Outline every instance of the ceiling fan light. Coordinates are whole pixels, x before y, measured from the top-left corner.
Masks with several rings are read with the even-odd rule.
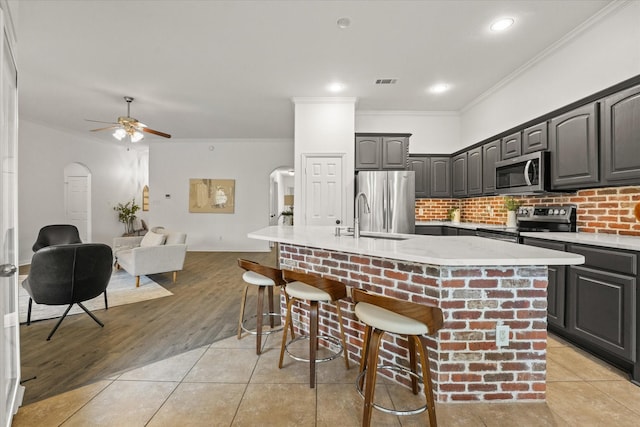
[[[113,133],[113,136],[120,141],[127,135],[127,133],[124,129],[120,128]]]
[[[131,142],[136,143],[134,142],[138,142],[144,138],[144,137],[143,133],[136,131],[131,135]]]

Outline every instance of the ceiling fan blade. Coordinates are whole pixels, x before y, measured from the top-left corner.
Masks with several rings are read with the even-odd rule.
[[[118,125],[115,125],[111,126],[100,128],[89,130],[92,132],[107,130],[111,129],[115,129],[121,127]]]
[[[139,128],[144,132],[145,132],[153,134],[164,137],[165,138],[171,138],[171,135],[166,133],[162,132],[146,127]]]
[[[119,123],[113,122],[102,121],[87,119],[84,120],[86,121],[99,123],[103,123],[116,125]]]

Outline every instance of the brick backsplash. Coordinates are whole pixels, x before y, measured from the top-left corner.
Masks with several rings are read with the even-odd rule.
[[[577,227],[579,232],[599,233],[640,236],[640,221],[634,217],[634,207],[640,203],[640,187],[633,187],[615,187],[581,190],[576,193],[562,193],[550,194],[543,197],[523,196],[514,197],[527,205],[539,205],[544,206],[562,204],[575,204],[577,208]],[[504,196],[483,197],[460,199],[417,199],[415,204],[416,220],[420,221],[443,220],[447,218],[447,210],[453,207],[461,207],[461,222],[496,224],[504,224],[506,220],[506,212],[503,206]]]

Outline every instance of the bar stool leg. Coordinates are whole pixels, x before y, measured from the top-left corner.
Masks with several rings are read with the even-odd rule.
[[[244,316],[246,300],[249,285],[247,283],[244,288],[241,303],[239,319],[238,325],[238,329],[237,340],[241,339],[242,335],[242,325]]]
[[[342,344],[343,348],[345,362],[345,366],[348,371],[349,368],[349,362],[348,351],[346,342],[342,316],[339,301],[335,301],[336,309],[338,317]]]
[[[268,300],[269,313],[274,313],[273,288],[273,286],[269,286],[268,291]],[[274,317],[271,315],[269,315],[270,324],[270,328],[273,329],[275,325]]]
[[[366,376],[365,385],[365,397],[363,417],[363,427],[367,427],[370,426],[374,397],[377,372],[377,363],[380,344],[384,331],[374,329],[370,339],[369,345]]]
[[[318,345],[318,339],[317,341],[318,331],[318,301],[310,301],[310,307],[309,314],[310,318],[309,322],[310,332],[310,354],[309,358],[310,374],[310,388],[315,388],[316,361]]]
[[[293,328],[291,319],[292,315],[291,314],[292,306],[295,300],[294,298],[289,298],[287,304],[287,310],[285,318],[285,324],[283,329],[283,333],[281,346],[281,350],[279,359],[279,363],[278,368],[282,368],[284,354],[287,341],[287,328],[291,326],[292,338],[293,336]]]
[[[372,328],[370,325],[366,325],[364,333],[363,341],[362,350],[359,373],[360,375],[366,369],[369,351],[369,345],[371,334]],[[364,375],[361,375],[359,381],[359,386],[360,390],[364,390]]]
[[[422,368],[424,388],[425,393],[430,427],[437,427],[437,422],[431,377],[431,373],[429,363],[428,352],[425,339],[420,336],[411,336],[410,338],[415,340],[416,345],[420,351],[420,361]]]
[[[264,294],[265,286],[258,286],[258,293],[256,321],[256,333],[257,331],[256,340],[256,354],[259,355],[261,354],[261,344],[263,321],[263,312]]]
[[[410,369],[412,373],[417,374],[416,346],[413,339],[413,336],[407,336],[409,357],[410,359]],[[417,378],[415,376],[411,376],[412,390],[413,394],[417,395],[419,391]]]

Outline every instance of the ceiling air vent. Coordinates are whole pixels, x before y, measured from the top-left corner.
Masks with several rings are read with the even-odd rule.
[[[397,80],[398,79],[377,79],[375,83],[375,84],[380,85],[385,85],[396,84]]]

